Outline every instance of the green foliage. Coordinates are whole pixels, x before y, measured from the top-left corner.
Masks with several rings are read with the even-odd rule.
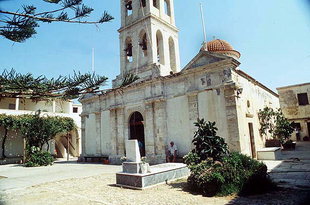
[[[192,174],[188,178],[188,184],[191,190],[202,193],[207,196],[212,196],[216,195],[221,196],[225,196],[234,193],[245,194],[254,194],[264,192],[274,187],[267,174],[267,169],[266,165],[245,155],[238,153],[229,153],[227,145],[224,141],[224,139],[217,136],[216,135],[217,128],[215,127],[215,123],[207,122],[198,119],[198,120],[195,124],[198,128],[195,133],[193,142],[196,147],[184,157],[184,161],[188,166]]]
[[[229,155],[224,157],[222,162],[209,160],[203,161],[195,166],[190,166],[191,174],[188,179],[188,183],[191,189],[202,193],[207,196],[212,196],[216,195],[221,196],[225,196],[234,193],[238,193],[241,195],[255,194],[262,193],[271,189],[274,188],[274,185],[269,178],[267,174],[267,169],[266,165],[239,153],[232,153]]]
[[[282,109],[273,110],[272,108],[266,107],[264,109],[259,111],[258,115],[260,123],[260,131],[261,135],[266,136],[269,134],[273,137],[272,138],[280,140],[281,144],[283,144],[287,141],[288,141],[290,137],[294,130],[293,123],[294,122],[289,122],[287,118],[285,118],[281,110]]]
[[[113,20],[114,18],[105,11],[100,19],[96,21],[82,21],[82,19],[88,17],[93,12],[93,8],[91,8],[83,4],[83,0],[43,0],[47,3],[54,4],[53,8],[58,7],[55,9],[41,12],[37,12],[37,8],[32,5],[26,5],[16,12],[0,10],[0,35],[12,41],[17,42],[23,42],[27,39],[32,37],[36,32],[36,28],[39,27],[39,23],[43,22],[47,23],[58,22],[74,23],[85,24],[99,24]]]
[[[197,154],[199,157],[201,161],[206,159],[210,157],[214,159],[215,160],[219,160],[225,155],[228,153],[228,147],[224,139],[216,135],[217,130],[218,130],[215,126],[216,122],[207,122],[203,119],[199,119],[194,123],[196,127],[198,127],[197,131],[195,132],[193,141],[192,141],[195,147],[193,151],[192,152]]]
[[[7,130],[14,130],[18,131],[25,137],[27,146],[27,154],[26,159],[28,163],[27,166],[39,166],[40,164],[45,165],[45,163],[50,163],[50,154],[42,151],[43,144],[46,144],[58,134],[66,134],[76,129],[76,126],[72,118],[67,117],[51,116],[40,116],[40,112],[35,115],[22,115],[14,116],[10,115],[0,114],[0,126],[2,126]],[[2,148],[3,150],[3,157],[5,157],[4,153],[5,149],[5,140],[3,140]],[[3,137],[6,139],[7,135]]]
[[[28,155],[27,161],[25,164],[26,167],[32,167],[45,166],[52,165],[54,161],[54,159],[52,155],[48,152],[40,150],[38,147],[32,146],[33,147],[28,146],[27,149],[27,157]]]
[[[131,84],[139,79],[139,78],[138,76],[131,73],[127,74],[126,74],[122,83],[120,87],[124,87]]]
[[[56,117],[46,116],[42,117],[39,115],[25,115],[20,121],[20,125],[21,125],[20,129],[21,133],[25,136],[27,143],[30,147],[34,146],[37,147],[42,148],[43,145],[48,143],[48,141],[54,138],[57,134],[61,134],[61,133],[65,134],[75,129],[75,124],[72,118],[55,116]]]
[[[107,78],[104,76],[99,76],[94,73],[90,73],[82,74],[78,72],[74,72],[73,76],[64,77],[66,76],[60,76],[57,78],[53,78],[49,79],[43,75],[35,77],[30,73],[24,74],[18,73],[13,69],[9,71],[5,70],[0,75],[0,80],[1,84],[0,89],[0,98],[6,97],[12,98],[16,98],[22,96],[26,98],[32,99],[34,101],[44,100],[57,99],[65,100],[78,98],[78,97],[87,93],[96,93],[100,92],[99,87],[105,85]]]

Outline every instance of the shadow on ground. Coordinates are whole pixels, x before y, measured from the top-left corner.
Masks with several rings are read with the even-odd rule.
[[[270,205],[280,205],[278,204],[285,205],[309,205],[310,203],[310,190],[300,190],[284,188],[277,188],[277,189],[271,192],[263,194],[244,196],[232,195],[234,196],[227,196],[232,198],[232,200],[226,205],[250,205],[248,204],[263,205],[267,204]],[[169,184],[170,187],[174,189],[180,189],[180,191],[188,192],[189,193],[193,195],[201,195],[201,193],[191,191],[187,185],[186,179],[182,180],[179,180],[175,182]]]

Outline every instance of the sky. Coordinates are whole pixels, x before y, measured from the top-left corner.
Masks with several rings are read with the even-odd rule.
[[[274,91],[279,87],[295,84],[310,82],[310,0],[174,0],[176,24],[180,31],[179,38],[181,69],[197,54],[203,41],[203,35],[200,14],[200,3],[203,4],[207,35],[208,41],[215,39],[222,39],[227,41],[237,50],[241,53],[240,69],[244,71]],[[120,66],[119,35],[117,31],[120,27],[120,0],[84,0],[85,4],[95,9],[89,20],[97,20],[106,9],[115,19],[111,22],[102,24],[98,26],[90,25],[59,23],[43,23],[37,30],[37,35],[23,43],[15,43],[0,36],[0,71],[13,68],[17,71],[23,73],[31,72],[35,75],[45,75],[49,77],[72,74],[74,70],[84,73],[91,71],[92,47],[95,51],[95,69],[98,74],[107,76],[109,80],[107,88],[111,87],[111,82],[120,72]],[[41,0],[1,0],[0,9],[10,11],[16,11],[23,5],[34,4],[40,11],[55,8]]]

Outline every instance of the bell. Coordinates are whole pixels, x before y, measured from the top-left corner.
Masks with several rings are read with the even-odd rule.
[[[132,10],[132,0],[125,0],[125,6],[127,10]]]

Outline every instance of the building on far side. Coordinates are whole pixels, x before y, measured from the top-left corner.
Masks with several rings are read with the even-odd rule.
[[[81,120],[80,115],[82,111],[82,104],[74,104],[73,101],[63,101],[59,100],[49,101],[34,101],[30,99],[24,98],[0,98],[0,114],[12,115],[35,114],[39,110],[41,111],[41,115],[55,116],[68,117],[72,118],[77,126],[77,130],[71,134],[71,138],[69,140],[69,152],[70,156],[76,157],[80,155],[81,151],[81,133],[80,129],[81,125]],[[6,145],[5,154],[7,158],[3,160],[2,151],[2,147],[0,147],[0,164],[21,162],[19,161],[23,158],[24,150],[24,143],[23,138],[20,133],[13,131],[9,131],[8,137],[6,141]],[[49,149],[52,154],[59,158],[67,158],[67,150],[68,142],[66,137],[62,136],[56,136],[54,140],[50,144]],[[4,133],[4,128],[0,126],[0,144],[2,144]]]
[[[303,140],[303,138],[310,135],[310,103],[309,105],[310,97],[310,83],[305,83],[277,88],[279,95],[280,102],[280,106],[282,110],[285,117],[294,122],[295,130],[298,129],[301,138],[297,139],[296,134],[296,130],[292,137],[294,140]]]

